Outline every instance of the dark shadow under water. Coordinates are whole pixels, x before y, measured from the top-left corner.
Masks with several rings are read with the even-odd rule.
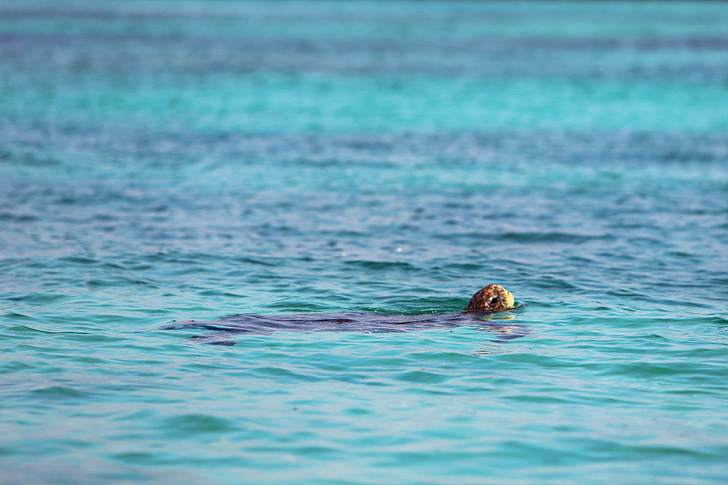
[[[264,315],[245,314],[232,316],[217,320],[199,322],[193,321],[180,322],[164,326],[161,330],[207,330],[212,332],[191,337],[209,344],[220,345],[236,345],[233,339],[243,334],[269,335],[276,331],[297,332],[352,332],[368,334],[454,328],[468,325],[477,326],[477,330],[490,332],[496,335],[494,341],[499,342],[520,338],[529,334],[526,327],[513,321],[514,317],[503,312],[497,314],[481,312],[469,313],[437,313],[413,315],[368,313],[362,312],[342,312],[340,313],[327,313]]]

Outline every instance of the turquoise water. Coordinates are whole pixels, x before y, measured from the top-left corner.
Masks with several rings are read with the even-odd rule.
[[[132,1],[0,1],[0,436],[0,483],[302,483],[343,484],[596,483],[722,483],[728,474],[728,5],[720,3],[591,3]],[[476,290],[492,281],[506,286],[525,307],[489,322],[451,322]],[[236,314],[262,315],[254,322],[285,322],[285,330],[238,333],[224,326]],[[433,327],[381,333],[382,324],[422,313]],[[354,327],[330,332],[321,313],[354,315]],[[210,328],[182,323],[212,321]]]

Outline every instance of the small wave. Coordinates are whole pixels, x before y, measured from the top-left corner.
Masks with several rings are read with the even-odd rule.
[[[280,379],[290,383],[303,381],[304,382],[316,382],[322,380],[314,376],[298,373],[283,368],[266,366],[255,369],[253,372],[262,376]]]
[[[420,384],[435,384],[444,382],[448,380],[447,376],[440,374],[424,371],[408,371],[397,376],[396,379],[404,382],[408,382]]]
[[[553,275],[541,275],[530,280],[529,284],[535,287],[543,289],[553,289],[567,291],[565,290],[571,291],[581,289],[581,288],[573,278],[569,280]]]
[[[168,433],[177,436],[185,436],[205,434],[216,434],[229,432],[238,430],[238,426],[230,420],[206,414],[184,414],[167,418],[163,420],[159,427]]]
[[[366,269],[379,271],[395,269],[404,270],[415,270],[418,268],[411,263],[400,261],[382,261],[360,260],[349,260],[344,263],[350,266],[357,266]]]
[[[0,215],[0,222],[21,223],[26,223],[37,222],[40,218],[34,214],[20,213],[2,212]]]
[[[97,259],[85,257],[71,256],[59,258],[59,261],[83,265],[97,265],[100,261]]]
[[[582,243],[594,240],[606,240],[613,239],[613,236],[608,234],[594,235],[572,233],[558,232],[507,232],[497,237],[497,239],[524,243],[545,243],[552,242],[575,243]]]
[[[69,387],[61,386],[50,386],[31,391],[32,394],[38,397],[43,397],[41,398],[51,400],[62,399],[67,399],[72,400],[85,398],[92,395],[90,393]]]

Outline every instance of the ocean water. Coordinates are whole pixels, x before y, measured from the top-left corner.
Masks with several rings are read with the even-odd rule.
[[[0,0],[0,484],[182,483],[401,484],[547,483],[724,483],[728,472],[728,9],[727,3],[610,3],[160,0]],[[482,322],[456,316],[477,288],[500,282],[524,307]],[[236,332],[230,322],[253,322],[256,331]],[[343,314],[350,324],[346,329],[330,322]],[[433,325],[392,325],[413,318]]]

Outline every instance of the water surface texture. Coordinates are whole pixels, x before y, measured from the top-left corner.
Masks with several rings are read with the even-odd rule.
[[[628,3],[329,2],[0,0],[0,436],[0,483],[110,483],[471,484],[480,483],[723,483],[728,472],[728,5],[721,3]],[[500,282],[526,307],[486,322],[464,321],[457,315],[477,288]],[[407,330],[400,323],[419,313],[428,324]],[[237,332],[230,321],[256,325],[266,331]]]

